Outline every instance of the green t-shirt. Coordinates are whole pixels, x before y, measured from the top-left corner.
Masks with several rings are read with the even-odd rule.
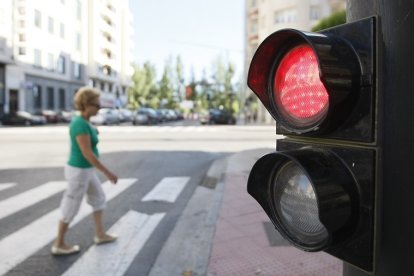
[[[99,158],[99,153],[97,147],[98,142],[99,142],[98,138],[98,134],[96,129],[90,125],[90,123],[81,116],[77,116],[72,119],[69,127],[70,137],[70,142],[71,144],[70,149],[70,153],[68,163],[70,166],[82,168],[88,168],[93,167],[86,159],[83,155],[79,146],[76,140],[76,136],[85,134],[89,135],[91,142],[92,150],[96,157]]]

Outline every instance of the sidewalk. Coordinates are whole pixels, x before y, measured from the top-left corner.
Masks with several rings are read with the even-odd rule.
[[[342,276],[342,262],[335,258],[323,252],[315,253],[304,252],[289,245],[277,232],[258,203],[247,193],[247,179],[251,169],[256,160],[273,149],[268,148],[240,152],[214,162],[210,168],[202,184],[198,186],[157,258],[148,276],[257,276]]]
[[[226,172],[224,178],[224,192],[217,222],[208,266],[207,275],[212,276],[242,275],[301,276],[331,276],[342,275],[342,262],[335,258],[323,252],[313,253],[304,252],[289,245],[276,231],[259,204],[247,193],[247,179],[251,168],[258,158],[272,151],[272,149],[258,149],[238,153],[231,156],[228,160]]]

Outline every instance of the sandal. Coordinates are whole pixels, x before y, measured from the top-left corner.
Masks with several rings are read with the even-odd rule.
[[[114,242],[117,238],[117,236],[115,235],[110,235],[106,234],[105,236],[100,238],[100,237],[95,236],[94,239],[95,244],[99,245],[100,244],[109,243]]]
[[[79,245],[75,245],[71,247],[68,249],[61,248],[54,245],[51,248],[51,253],[54,255],[67,255],[74,254],[80,252],[80,248]]]

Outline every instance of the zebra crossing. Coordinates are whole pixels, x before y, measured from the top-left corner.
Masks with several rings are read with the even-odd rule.
[[[115,243],[99,246],[93,245],[88,248],[82,248],[81,254],[77,260],[65,271],[63,275],[123,275],[128,269],[136,256],[165,216],[165,212],[150,214],[142,213],[135,210],[129,210],[119,218],[107,232],[117,233],[119,237]],[[14,232],[0,239],[0,275],[4,275],[53,241],[56,234],[55,228],[60,218],[60,211],[57,207]],[[2,219],[23,210],[64,190],[66,182],[62,181],[51,181],[17,195],[0,201],[0,225]],[[162,201],[174,203],[189,181],[190,177],[165,177],[142,198],[141,202],[156,201]],[[139,181],[135,178],[125,178],[118,181],[117,185],[112,185],[107,181],[102,184],[107,198],[108,203],[123,193]],[[81,208],[71,224],[71,228],[78,224],[92,212],[89,205],[82,204]],[[19,183],[0,183],[0,191],[12,188]]]

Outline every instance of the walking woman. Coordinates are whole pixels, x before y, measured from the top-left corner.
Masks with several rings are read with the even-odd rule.
[[[98,141],[98,133],[95,127],[90,124],[89,120],[91,116],[96,115],[100,107],[100,93],[95,89],[88,87],[81,87],[75,95],[74,101],[76,108],[80,111],[80,115],[73,118],[70,124],[70,152],[69,159],[65,167],[65,178],[68,184],[60,205],[62,216],[58,226],[58,235],[52,246],[51,251],[53,255],[66,255],[76,253],[80,251],[79,245],[70,245],[65,243],[65,237],[69,224],[78,212],[84,195],[87,194],[87,203],[92,206],[96,232],[94,240],[96,244],[105,243],[115,241],[116,236],[107,234],[103,228],[102,219],[102,214],[105,207],[105,195],[95,169],[102,172],[112,184],[117,184],[118,177],[113,173],[99,161],[99,152],[97,147]]]

